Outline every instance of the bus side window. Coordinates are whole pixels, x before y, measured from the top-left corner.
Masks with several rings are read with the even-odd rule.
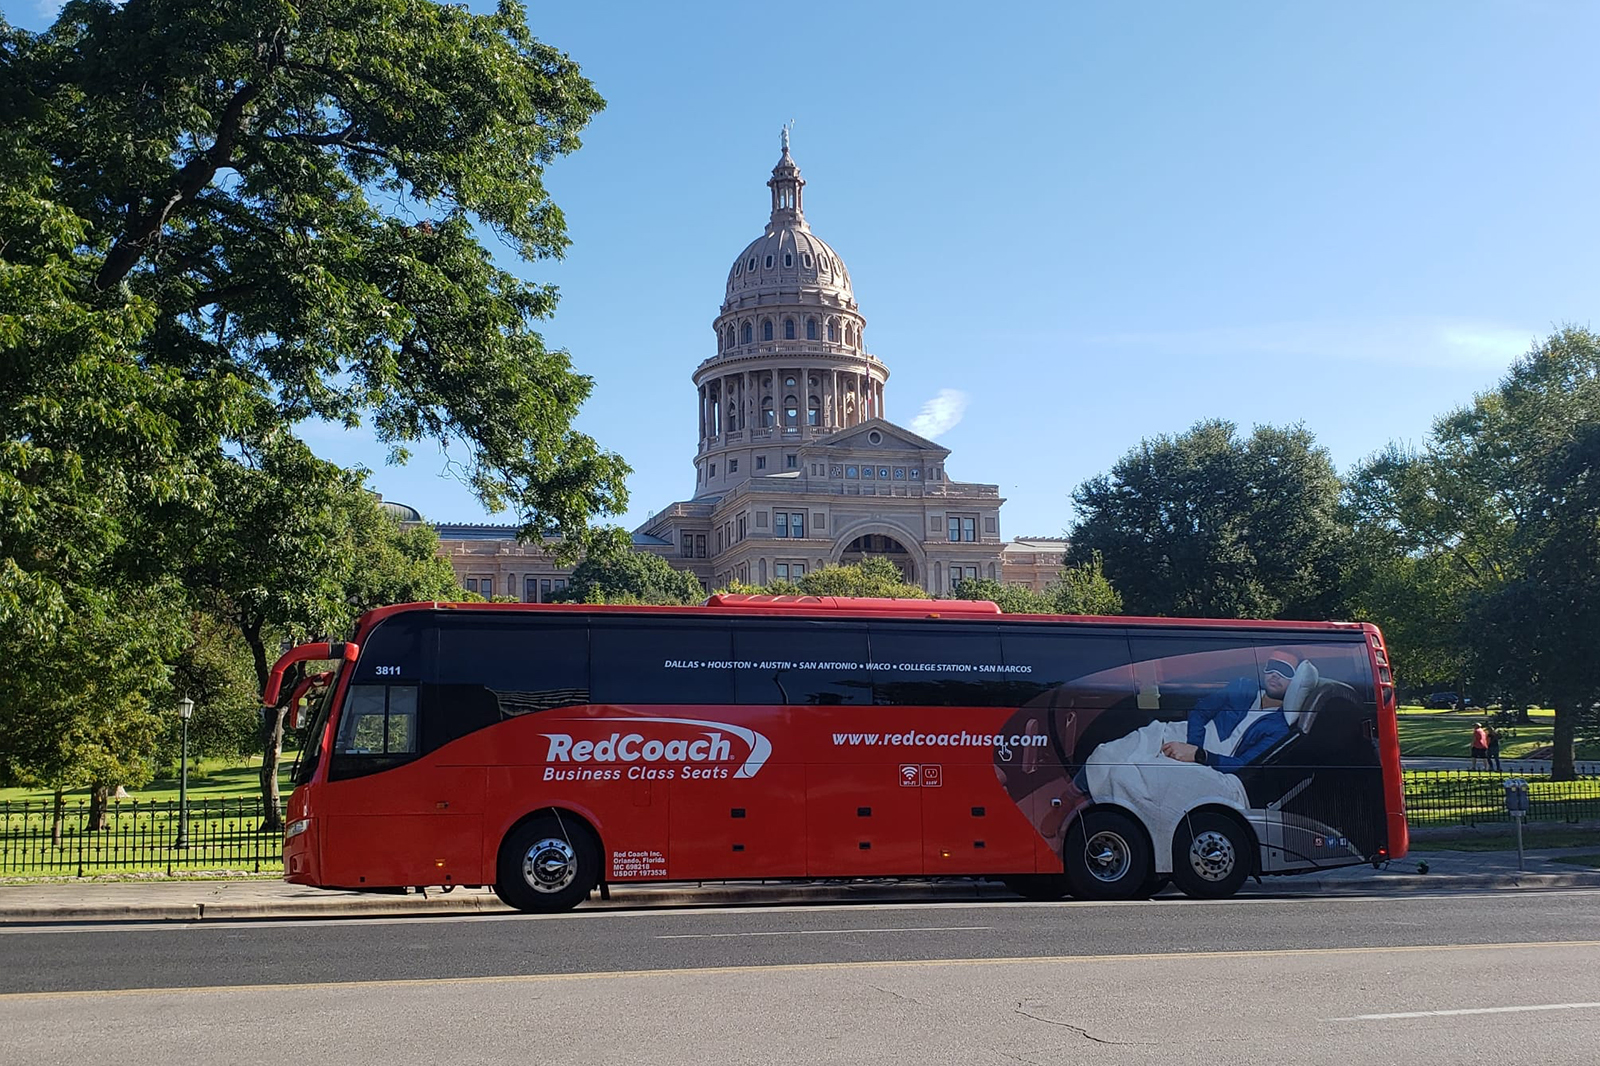
[[[416,753],[416,720],[417,690],[415,686],[352,685],[341,719],[335,750],[338,755],[407,755]]]

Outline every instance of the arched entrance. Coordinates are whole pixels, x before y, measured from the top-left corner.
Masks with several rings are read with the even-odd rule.
[[[845,565],[859,562],[868,557],[878,557],[887,559],[899,569],[907,582],[913,584],[919,583],[915,559],[905,546],[893,537],[883,534],[863,534],[850,541],[840,553],[839,562]]]

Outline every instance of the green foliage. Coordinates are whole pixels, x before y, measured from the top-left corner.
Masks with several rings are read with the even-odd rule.
[[[0,24],[0,657],[33,659],[28,678],[0,694],[0,757],[10,774],[57,781],[77,773],[128,784],[143,774],[158,733],[149,710],[168,701],[166,673],[191,602],[238,628],[260,684],[269,641],[341,630],[362,606],[453,593],[424,533],[381,529],[356,476],[317,462],[292,434],[308,418],[371,424],[398,460],[420,439],[452,446],[454,468],[490,509],[510,506],[531,534],[559,533],[568,552],[592,540],[590,518],[623,507],[625,465],[571,425],[592,384],[558,351],[547,350],[533,327],[554,310],[555,292],[500,270],[476,234],[489,230],[527,259],[560,255],[567,243],[563,218],[542,185],[544,166],[578,147],[578,133],[603,102],[567,56],[533,38],[520,4],[505,1],[490,15],[421,0],[342,0],[319,4],[74,0],[42,35]]]
[[[1180,435],[1147,440],[1119,460],[1110,473],[1085,482],[1072,495],[1080,515],[1071,535],[1068,563],[1082,566],[1101,554],[1104,574],[1122,594],[1130,613],[1216,617],[1330,617],[1339,607],[1338,579],[1349,536],[1339,514],[1340,483],[1327,454],[1304,427],[1260,426],[1242,440],[1231,422],[1207,420]]]
[[[1123,613],[1123,601],[1121,595],[1105,575],[1102,557],[1099,552],[1093,552],[1087,561],[1063,569],[1059,582],[1052,584],[1046,594],[1051,598],[1055,613],[1087,615],[1117,615]]]
[[[563,602],[605,604],[651,604],[670,605],[702,603],[706,597],[705,591],[693,574],[675,569],[660,556],[626,549],[610,549],[589,556],[574,569],[567,588],[553,598]]]
[[[794,585],[801,593],[806,595],[890,598],[928,598],[928,594],[924,589],[906,582],[899,568],[890,560],[879,557],[866,557],[861,562],[844,565],[832,565],[808,572]]]
[[[251,649],[234,627],[201,611],[190,612],[187,639],[172,664],[170,688],[172,708],[184,695],[196,701],[189,727],[189,749],[191,761],[203,758],[238,759],[256,748],[260,709]],[[157,761],[162,770],[178,767],[181,745],[181,721],[175,712],[161,715],[162,728],[158,736]]]
[[[1004,584],[996,580],[982,578],[963,580],[957,584],[950,597],[955,599],[994,602],[1004,614],[1046,614],[1055,613],[1055,603],[1052,597],[1022,586]]]
[[[1497,388],[1437,420],[1426,446],[1415,454],[1394,447],[1365,464],[1352,481],[1351,502],[1363,555],[1377,558],[1360,574],[1365,607],[1379,623],[1410,635],[1434,626],[1482,700],[1500,695],[1513,706],[1547,698],[1556,709],[1553,772],[1559,779],[1572,777],[1575,738],[1600,703],[1600,678],[1589,661],[1600,642],[1600,337],[1588,330],[1569,327],[1557,331],[1518,361]],[[1390,591],[1412,594],[1387,600]]]

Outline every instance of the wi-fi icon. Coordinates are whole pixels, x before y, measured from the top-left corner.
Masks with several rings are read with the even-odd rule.
[[[908,782],[919,780],[920,775],[920,767],[913,765],[906,765],[901,768],[901,775],[904,780]]]

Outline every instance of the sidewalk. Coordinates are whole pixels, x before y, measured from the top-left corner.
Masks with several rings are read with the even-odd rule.
[[[510,913],[488,889],[457,889],[452,892],[390,894],[331,891],[295,886],[276,880],[166,882],[90,882],[0,885],[0,924],[102,921],[200,921],[490,913]],[[1526,871],[1519,871],[1516,852],[1420,851],[1379,871],[1366,865],[1248,883],[1241,895],[1358,895],[1482,889],[1600,887],[1600,870],[1552,862],[1561,856],[1600,852],[1600,845],[1584,848],[1540,849],[1526,852]],[[1001,883],[982,880],[881,880],[847,882],[761,883],[718,882],[612,887],[609,902],[594,894],[583,910],[653,907],[936,900],[950,902],[1016,899]],[[1427,862],[1429,873],[1418,874],[1418,863]]]

